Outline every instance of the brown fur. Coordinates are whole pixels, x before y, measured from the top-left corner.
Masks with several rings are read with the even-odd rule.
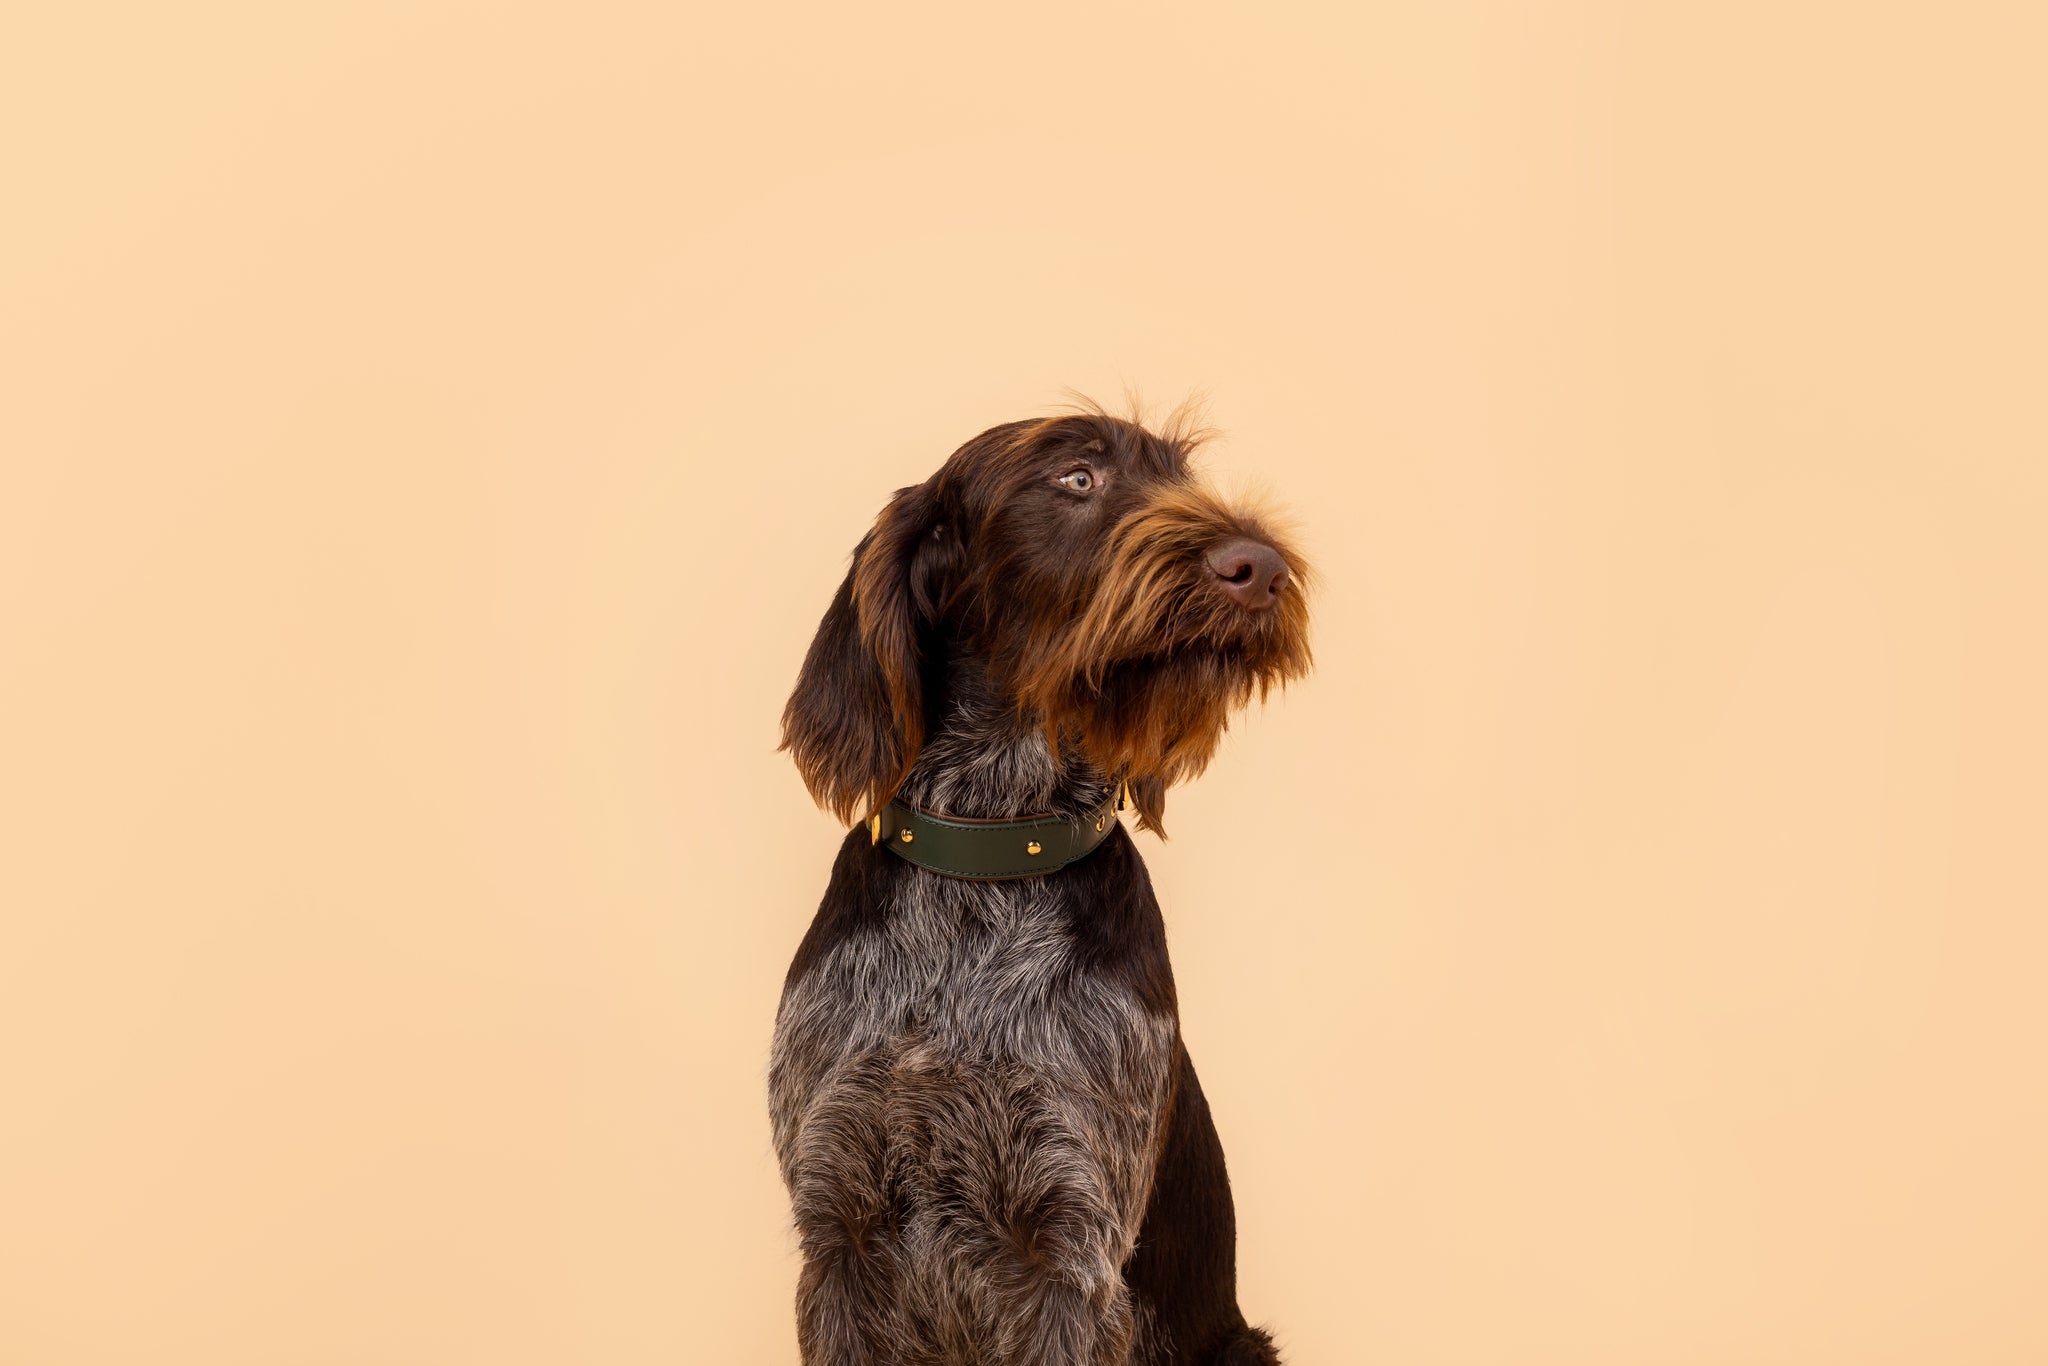
[[[775,1143],[803,1248],[797,1332],[806,1366],[1273,1366],[1271,1340],[1246,1324],[1235,1303],[1234,1220],[1220,1143],[1181,1036],[1162,920],[1137,848],[1120,827],[1089,857],[1045,877],[990,883],[948,878],[904,862],[856,828],[844,839],[831,883],[785,981],[769,1075]],[[1143,825],[1159,828],[1166,789],[1206,765],[1234,708],[1307,670],[1303,563],[1260,518],[1216,499],[1186,468],[1197,436],[1184,422],[1158,432],[1094,410],[995,428],[961,447],[930,480],[896,494],[865,538],[812,643],[784,716],[785,743],[817,800],[850,821],[895,796],[967,820],[1095,810],[1118,782],[1130,782]],[[1291,580],[1276,604],[1253,612],[1221,590],[1204,554],[1235,537],[1259,538],[1283,555]],[[1084,468],[1095,482],[1084,496],[1059,481]]]
[[[816,799],[843,819],[865,818],[888,800],[912,767],[926,730],[926,670],[935,633],[987,659],[996,687],[1059,742],[1073,743],[1102,770],[1133,785],[1142,827],[1162,832],[1165,789],[1199,774],[1215,752],[1232,711],[1309,670],[1306,561],[1265,518],[1226,504],[1192,477],[1187,464],[1201,435],[1180,422],[1159,435],[1098,411],[999,426],[963,446],[925,483],[898,491],[859,547],[846,584],[866,659],[848,662],[846,649],[809,660],[784,717],[784,741]],[[1273,545],[1290,568],[1290,588],[1273,611],[1248,614],[1210,590],[1202,549],[1240,534]],[[1019,495],[1042,494],[1048,472],[1071,465],[1102,465],[1110,482],[1099,497],[1114,515],[1082,537],[1056,535],[1060,515]],[[882,724],[864,737],[837,723],[847,712],[818,704],[817,687],[854,688],[865,700],[886,699]]]

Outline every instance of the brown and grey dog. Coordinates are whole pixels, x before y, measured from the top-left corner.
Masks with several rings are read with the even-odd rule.
[[[1221,1147],[1181,1036],[1161,914],[1137,848],[1112,814],[1082,856],[1044,875],[967,878],[921,866],[866,819],[887,808],[997,825],[1034,815],[1088,827],[1126,783],[1140,827],[1160,832],[1165,790],[1206,766],[1234,709],[1309,667],[1303,562],[1252,515],[1206,492],[1187,468],[1196,437],[1174,422],[1159,433],[1097,410],[997,427],[961,446],[927,482],[898,492],[860,545],[810,648],[784,716],[784,742],[819,802],[856,825],[840,849],[825,896],[787,974],[769,1072],[774,1137],[804,1254],[796,1316],[806,1365],[1251,1366],[1278,1358],[1236,1306],[1233,1210]]]

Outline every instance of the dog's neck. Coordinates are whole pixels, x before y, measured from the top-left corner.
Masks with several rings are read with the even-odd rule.
[[[956,665],[946,670],[923,746],[898,795],[915,807],[932,813],[976,819],[1000,819],[1039,814],[1076,814],[1096,808],[1108,795],[1110,779],[1069,743],[1054,748],[1037,719],[1019,714],[1015,705],[993,687],[980,669]]]

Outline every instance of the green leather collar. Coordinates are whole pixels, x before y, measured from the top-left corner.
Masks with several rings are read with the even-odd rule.
[[[918,866],[948,877],[985,880],[1031,877],[1053,872],[1086,856],[1106,839],[1125,803],[1121,793],[1109,797],[1091,811],[1072,817],[1050,815],[1001,820],[979,820],[940,816],[918,810],[894,798],[870,821],[871,842],[885,844],[893,853]]]

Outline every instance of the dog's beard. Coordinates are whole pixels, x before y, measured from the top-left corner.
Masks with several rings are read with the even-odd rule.
[[[1021,641],[1009,672],[1021,710],[1041,717],[1052,739],[1071,743],[1111,777],[1130,780],[1144,827],[1158,831],[1165,788],[1198,775],[1214,755],[1233,712],[1309,671],[1307,569],[1298,552],[1191,485],[1168,491],[1120,523],[1078,611],[1063,620],[1058,612],[1043,613],[1039,630]],[[1248,532],[1273,545],[1289,568],[1289,582],[1270,607],[1252,612],[1218,590],[1203,557],[1208,546]]]
[[[1105,773],[1130,780],[1139,807],[1140,827],[1162,833],[1161,812],[1166,788],[1197,776],[1214,756],[1234,712],[1308,671],[1309,657],[1305,636],[1293,621],[1278,621],[1262,630],[1237,632],[1223,639],[1197,637],[1152,653],[1132,654],[1068,674],[1057,687],[1026,703],[1044,718],[1049,733],[1070,744]]]

